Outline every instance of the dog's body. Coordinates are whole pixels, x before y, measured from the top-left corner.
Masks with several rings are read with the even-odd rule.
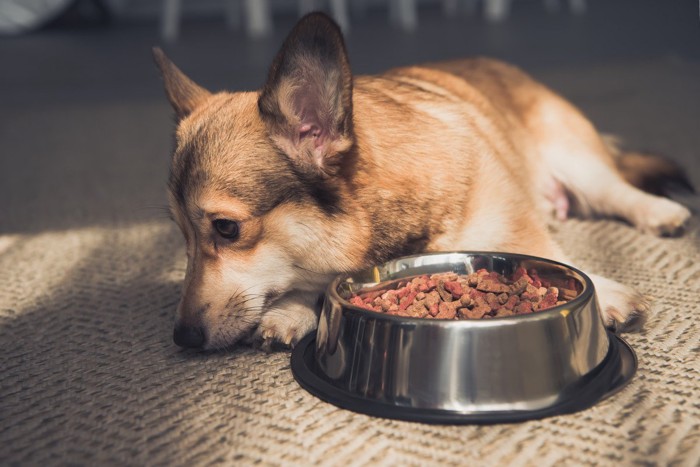
[[[274,62],[267,83],[261,92],[210,94],[187,79],[157,50],[156,57],[166,82],[166,90],[178,116],[177,145],[171,172],[171,208],[187,240],[188,267],[174,340],[181,345],[214,348],[245,340],[293,344],[316,326],[314,307],[318,295],[336,273],[354,271],[403,254],[443,250],[481,250],[519,252],[570,262],[549,235],[547,224],[552,212],[565,219],[571,199],[578,214],[619,216],[641,229],[658,234],[677,233],[690,213],[676,202],[642,192],[625,181],[615,166],[619,154],[574,107],[512,66],[483,58],[396,69],[379,76],[352,77],[339,30],[322,14],[305,17],[292,32]],[[649,308],[645,298],[631,288],[594,275],[606,324],[629,328],[639,326]]]

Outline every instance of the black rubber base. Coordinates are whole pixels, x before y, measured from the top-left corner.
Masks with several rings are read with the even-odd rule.
[[[291,361],[292,372],[297,382],[306,390],[323,400],[344,409],[379,417],[435,424],[485,424],[517,422],[576,412],[587,408],[617,392],[629,382],[637,370],[637,361],[635,353],[623,339],[613,333],[608,333],[610,344],[608,354],[601,364],[562,394],[561,402],[553,406],[533,411],[461,412],[400,406],[364,399],[356,395],[342,390],[333,385],[318,372],[314,357],[315,337],[313,333],[302,339],[292,352]]]

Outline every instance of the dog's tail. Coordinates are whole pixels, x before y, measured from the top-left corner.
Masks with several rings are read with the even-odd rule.
[[[604,135],[603,139],[614,158],[618,169],[622,176],[632,185],[652,194],[674,198],[682,198],[695,197],[696,192],[695,188],[680,165],[668,158],[660,155],[637,151],[627,151],[621,149],[621,142],[616,136]]]

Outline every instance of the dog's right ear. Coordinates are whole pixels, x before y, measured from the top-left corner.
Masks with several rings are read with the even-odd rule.
[[[206,90],[195,83],[184,74],[165,54],[159,47],[153,47],[152,51],[154,59],[161,73],[164,83],[166,94],[176,114],[177,119],[180,120],[188,115],[204,100],[211,94]]]
[[[337,173],[344,154],[350,149],[354,141],[352,130],[352,76],[340,28],[327,16],[321,13],[313,13],[301,19],[290,33],[272,64],[267,82],[261,92],[258,102],[259,111],[273,141],[295,164],[314,173],[327,177]]]

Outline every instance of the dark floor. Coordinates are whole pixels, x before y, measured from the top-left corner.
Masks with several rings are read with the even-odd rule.
[[[149,49],[159,42],[156,23],[117,23],[108,28],[53,29],[23,37],[0,40],[0,235],[96,225],[132,223],[164,215],[158,207],[165,204],[164,188],[173,123]],[[700,41],[700,24],[696,0],[589,0],[589,12],[580,18],[564,11],[548,15],[540,1],[517,1],[511,17],[499,24],[489,24],[476,16],[445,19],[439,9],[421,9],[419,29],[410,35],[388,27],[384,10],[371,11],[364,19],[354,21],[348,44],[352,64],[356,73],[373,73],[392,66],[473,55],[487,55],[513,61],[582,107],[602,130],[617,133],[632,145],[665,153],[685,164],[695,185],[700,185]],[[194,80],[211,89],[252,89],[261,85],[272,57],[296,18],[276,17],[277,34],[265,40],[248,40],[242,33],[226,31],[221,18],[184,21],[180,42],[163,48]]]

